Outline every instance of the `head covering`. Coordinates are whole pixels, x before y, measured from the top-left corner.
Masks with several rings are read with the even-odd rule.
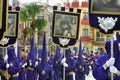
[[[38,58],[42,58],[41,57],[42,50],[40,49],[38,49]]]
[[[70,64],[71,62],[71,57],[72,59],[71,54],[71,52],[70,48],[65,50],[65,55],[67,64]]]
[[[54,57],[54,61],[57,61],[61,58],[60,49],[57,45],[56,47],[56,52]]]
[[[35,56],[36,52],[35,54],[35,48],[34,39],[34,35],[31,42],[30,51],[28,55],[28,60],[30,60],[35,61],[36,57]]]
[[[115,39],[113,42],[114,43],[113,48],[113,55],[115,59],[115,63],[119,62],[120,60],[120,53],[118,43]],[[105,45],[105,47],[106,51],[110,58],[111,56],[111,42],[112,41],[108,40]]]
[[[11,46],[7,48],[8,61],[14,60],[16,57],[15,50],[13,46]]]
[[[78,60],[79,64],[83,65],[83,60],[82,56],[83,50],[82,49],[82,45],[81,41],[82,41],[80,37],[79,49],[78,58]]]
[[[46,36],[44,31],[43,41],[42,48],[41,58],[41,60],[42,58],[41,63],[43,67],[47,62],[47,55],[46,42]]]
[[[38,55],[37,51],[37,47],[35,45],[34,54],[34,55],[37,60],[38,56],[36,55]]]
[[[66,58],[70,58],[71,56],[71,52],[70,48],[68,49],[66,49],[65,52],[65,56]]]

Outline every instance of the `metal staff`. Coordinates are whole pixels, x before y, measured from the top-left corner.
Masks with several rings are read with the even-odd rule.
[[[113,41],[113,37],[111,37],[111,58],[113,58],[113,46],[114,48],[113,44],[114,45]],[[113,80],[113,73],[111,73],[111,80]]]
[[[7,55],[7,48],[3,48],[3,52],[4,56]],[[7,67],[6,72],[7,70],[6,79],[9,80],[8,68]],[[6,65],[8,62],[6,59],[5,61]]]
[[[65,80],[65,66],[63,66],[63,80]],[[65,49],[63,49],[63,55],[65,59]]]

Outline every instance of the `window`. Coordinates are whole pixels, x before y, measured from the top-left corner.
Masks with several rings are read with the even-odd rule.
[[[88,29],[83,29],[83,36],[88,36]]]
[[[37,17],[37,18],[44,19],[44,11],[45,10],[41,9]]]
[[[88,19],[88,12],[83,12],[83,19]]]
[[[27,27],[31,27],[31,22],[27,22]]]
[[[83,48],[83,53],[87,53],[88,55],[89,51],[88,48],[89,47],[85,46]]]
[[[104,41],[104,36],[98,32],[96,32],[96,41]]]
[[[90,29],[90,39],[93,39],[94,34],[94,30],[92,29]]]

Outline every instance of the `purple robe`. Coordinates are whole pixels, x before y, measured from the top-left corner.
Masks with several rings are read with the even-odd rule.
[[[11,76],[10,80],[18,80],[18,77],[19,73],[18,73],[20,69],[19,61],[15,54],[15,51],[13,46],[12,46],[7,49],[8,53],[7,52],[8,58],[8,64],[10,65],[7,70],[8,70],[8,72]]]
[[[38,68],[39,80],[52,80],[51,73],[52,73],[51,68],[51,67],[47,62],[44,66],[41,64],[38,65]]]
[[[25,77],[25,68],[22,67],[24,63],[24,61],[21,61],[20,63],[20,67],[19,76],[19,80],[26,80]]]
[[[27,80],[35,80],[36,74],[35,69],[36,55],[36,53],[37,55],[35,46],[34,41],[34,36],[33,36],[30,47],[30,51],[27,57]]]
[[[70,74],[76,71],[75,70],[75,62],[74,58],[71,57],[71,53],[70,49],[67,49],[65,52],[66,58],[66,62],[68,65],[69,66],[65,68],[65,74],[66,78],[65,76],[66,80],[73,80],[73,74]]]
[[[105,50],[106,48],[107,54],[105,55],[103,55],[99,57],[98,58],[93,69],[93,75],[96,80],[112,80],[109,78],[111,78],[110,74],[112,73],[109,72],[109,68],[106,69],[106,71],[103,67],[103,65],[106,63],[107,59],[108,61],[111,55],[111,49],[110,51],[111,47],[111,41],[107,41],[105,45]],[[114,46],[113,50],[115,61],[114,67],[115,66],[120,72],[120,57],[119,59],[120,55],[119,53],[120,53],[118,45],[118,41],[114,41],[114,45],[112,46]],[[114,80],[120,80],[120,76],[115,75],[114,78]]]
[[[76,62],[76,67],[75,72],[76,70],[76,75],[75,76],[76,80],[85,80],[85,74],[87,71],[87,64],[85,64],[85,60],[84,62],[82,55],[83,54],[82,45],[82,41],[80,37],[79,51],[78,58]]]

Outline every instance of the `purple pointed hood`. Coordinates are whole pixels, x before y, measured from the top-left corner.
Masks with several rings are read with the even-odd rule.
[[[35,48],[34,39],[34,35],[31,41],[30,50],[30,51],[28,55],[28,60],[30,60],[35,61],[36,57],[35,56],[36,52],[35,54]]]
[[[71,58],[71,52],[70,48],[68,49],[66,49],[65,52],[66,61],[68,61],[68,63]]]
[[[66,49],[65,54],[66,59],[67,58],[71,57],[71,52],[70,48],[68,49]]]
[[[57,45],[56,47],[56,52],[54,57],[54,61],[57,61],[61,58],[60,49]]]
[[[78,60],[79,64],[83,65],[84,64],[82,54],[83,53],[82,46],[82,41],[80,37],[79,49],[78,58]]]
[[[8,61],[11,61],[15,59],[16,57],[15,50],[13,46],[11,46],[7,48]]]
[[[41,63],[43,67],[47,62],[47,54],[46,41],[46,36],[44,31],[43,41],[42,48],[41,59]]]
[[[41,57],[42,50],[40,49],[38,49],[38,58],[42,58]]]

